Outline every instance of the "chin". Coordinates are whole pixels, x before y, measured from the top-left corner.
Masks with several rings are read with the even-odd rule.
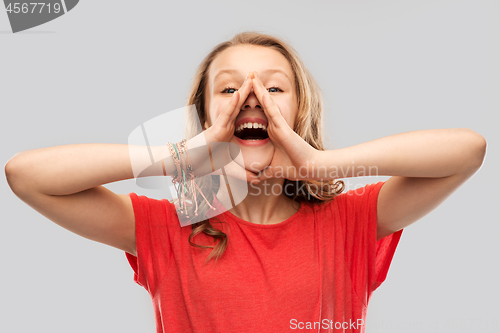
[[[274,153],[275,148],[272,142],[268,139],[266,143],[260,143],[257,145],[252,145],[252,143],[246,143],[239,141],[235,138],[231,141],[239,146],[241,153],[242,159],[235,160],[240,166],[243,162],[245,169],[253,172],[257,172],[261,171],[265,168],[271,163]]]
[[[247,147],[243,148],[242,147],[242,151],[245,168],[250,171],[256,173],[261,171],[267,167],[271,163],[274,152],[274,147],[270,150],[258,152],[253,149],[253,151],[249,151],[249,149],[244,149]]]

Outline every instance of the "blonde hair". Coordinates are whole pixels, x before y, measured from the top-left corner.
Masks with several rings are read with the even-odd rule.
[[[281,53],[290,63],[294,76],[296,95],[298,99],[298,113],[293,130],[308,143],[317,150],[324,150],[323,141],[323,103],[319,87],[307,69],[298,54],[293,48],[280,38],[266,34],[255,32],[243,32],[234,36],[231,40],[218,44],[201,62],[194,77],[188,99],[188,105],[195,104],[197,115],[202,127],[207,121],[209,116],[205,106],[206,97],[205,95],[210,67],[215,58],[223,51],[233,46],[240,45],[253,45],[271,48]],[[298,202],[305,201],[317,203],[325,203],[330,201],[344,190],[345,186],[343,181],[339,180],[321,181],[292,181],[285,179],[284,187],[293,187],[292,195],[285,194],[293,200]],[[213,248],[207,259],[220,258],[226,249],[228,241],[228,236],[220,230],[213,228],[208,219],[192,225],[192,232],[189,238],[189,242],[192,246],[200,248]],[[188,114],[186,133],[188,139],[200,134],[200,129],[197,125],[197,120],[192,118],[195,114]],[[213,238],[214,242],[218,243],[214,246],[205,246],[193,243],[192,239],[201,232]],[[204,176],[203,184],[199,184],[201,188],[219,188],[218,176],[212,176],[212,180]],[[206,203],[203,208],[208,209]]]

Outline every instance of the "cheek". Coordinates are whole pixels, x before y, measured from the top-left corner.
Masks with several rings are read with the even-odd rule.
[[[277,104],[282,115],[288,124],[293,130],[298,113],[298,108],[296,104],[288,102],[288,103]]]
[[[208,106],[206,110],[207,114],[207,121],[208,127],[212,125],[223,110],[221,106],[221,103],[217,103],[216,101],[212,100],[212,101]]]

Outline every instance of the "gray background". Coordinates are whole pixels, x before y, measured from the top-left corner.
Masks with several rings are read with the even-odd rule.
[[[11,34],[6,11],[0,10],[0,106],[2,121],[0,160],[4,163],[18,151],[50,146],[80,143],[127,143],[128,134],[143,122],[163,113],[183,106],[196,66],[214,45],[243,30],[257,30],[283,36],[297,49],[322,88],[325,98],[329,148],[341,148],[397,133],[422,129],[468,127],[482,134],[489,143],[485,165],[443,204],[423,219],[405,229],[386,280],[374,294],[369,306],[367,332],[499,332],[499,210],[497,186],[499,137],[496,114],[499,108],[500,1],[456,1],[272,1],[222,1],[174,3],[170,1],[114,1],[81,1],[69,14],[23,33]],[[133,273],[122,251],[80,237],[60,227],[30,208],[15,196],[1,176],[0,191],[3,216],[1,250],[0,332],[154,332],[154,315],[149,294],[133,282]],[[134,192],[155,197],[156,193],[136,187],[133,180],[107,185],[118,193]],[[381,177],[349,179],[349,189],[388,178]]]

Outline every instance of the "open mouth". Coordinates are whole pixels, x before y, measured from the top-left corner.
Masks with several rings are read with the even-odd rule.
[[[253,140],[251,141],[260,140],[264,140],[268,138],[267,128],[264,124],[248,122],[245,122],[236,127],[234,135],[240,139],[245,140]]]

